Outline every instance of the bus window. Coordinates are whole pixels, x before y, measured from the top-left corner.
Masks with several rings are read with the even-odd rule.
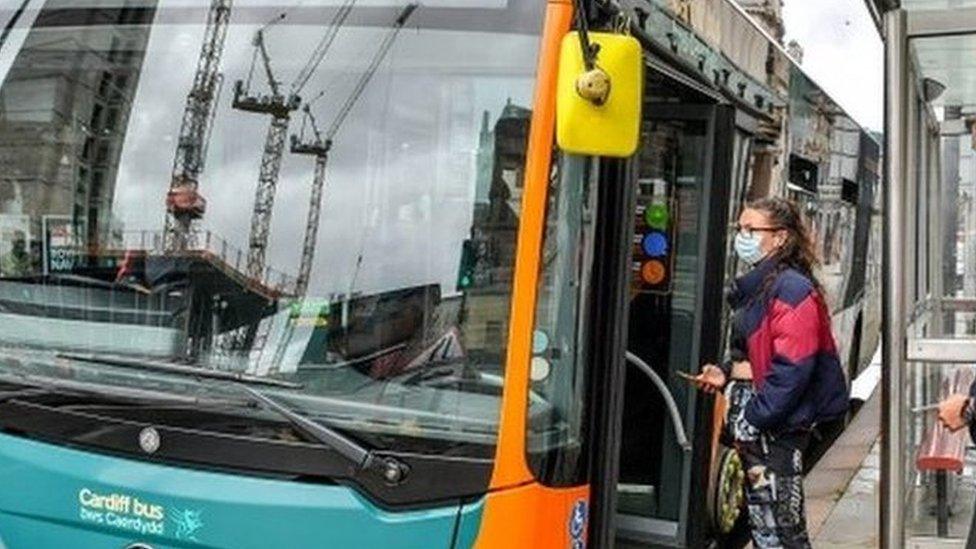
[[[542,277],[537,301],[535,329],[533,335],[529,410],[544,410],[543,403],[550,407],[547,413],[538,415],[539,420],[530,421],[527,444],[530,463],[537,479],[548,485],[573,485],[585,471],[580,465],[582,442],[586,353],[584,328],[587,315],[586,299],[592,267],[596,188],[590,176],[587,159],[567,155],[561,157],[551,178],[544,239]]]

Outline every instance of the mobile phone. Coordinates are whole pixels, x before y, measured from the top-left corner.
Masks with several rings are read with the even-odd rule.
[[[698,381],[697,376],[695,375],[690,374],[683,371],[676,371],[675,373],[680,377],[690,382],[694,382]]]
[[[917,414],[935,410],[939,408],[940,403],[934,403],[926,405],[920,406],[912,409],[912,414]]]

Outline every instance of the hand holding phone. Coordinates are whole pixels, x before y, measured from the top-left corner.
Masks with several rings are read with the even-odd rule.
[[[714,393],[720,391],[726,382],[726,375],[721,369],[712,364],[706,364],[699,375],[693,375],[680,371],[676,372],[679,376],[694,384],[699,389],[707,393]]]

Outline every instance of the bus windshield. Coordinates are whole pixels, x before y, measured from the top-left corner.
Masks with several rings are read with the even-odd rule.
[[[441,443],[464,455],[490,456],[497,429],[531,102],[544,3],[536,0],[431,0],[415,6],[398,0],[246,0],[202,2],[183,0],[15,0],[0,10],[0,382],[32,376],[178,394],[199,391],[198,377],[254,382],[277,401],[305,415],[369,442],[373,448],[434,452]]]

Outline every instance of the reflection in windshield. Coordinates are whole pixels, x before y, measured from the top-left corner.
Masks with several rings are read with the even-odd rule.
[[[28,0],[23,11],[0,11],[8,28],[0,51],[0,344],[60,353],[91,353],[103,358],[136,357],[287,380],[301,385],[289,398],[324,417],[341,407],[353,425],[359,417],[429,414],[449,426],[463,417],[497,418],[504,353],[536,55],[543,3],[534,1],[480,2],[475,17],[449,2],[427,2],[405,17],[406,2],[367,3],[339,21],[340,2],[235,2],[224,27],[198,3],[169,0],[79,2]],[[165,234],[167,214],[178,220],[187,234],[178,246]],[[193,171],[180,170],[188,155],[200,155]],[[137,386],[146,376],[129,376],[123,383]],[[213,86],[201,85],[201,75],[214,77]],[[263,247],[255,263],[255,241]]]

